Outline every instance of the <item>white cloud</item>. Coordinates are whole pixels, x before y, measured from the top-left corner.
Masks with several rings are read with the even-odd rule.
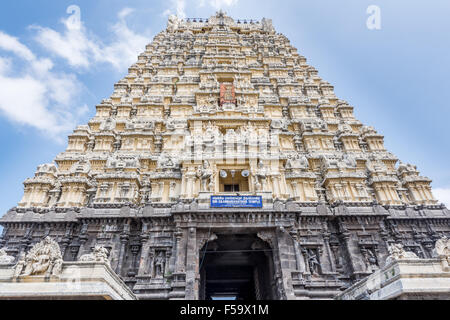
[[[222,9],[233,6],[237,4],[239,0],[192,0],[187,7],[204,7],[206,4],[213,8],[217,10]],[[174,14],[183,19],[186,18],[186,7],[187,5],[186,0],[169,0],[170,5],[169,9],[165,10],[162,15],[166,16],[172,14]]]
[[[55,70],[53,61],[49,58],[39,57],[28,47],[12,36],[0,31],[0,113],[13,123],[35,128],[60,142],[65,141],[67,133],[77,125],[80,119],[88,110],[88,106],[80,101],[82,86],[75,75]],[[112,39],[108,44],[102,41],[92,33],[88,31],[81,21],[74,21],[74,15],[62,20],[65,29],[61,32],[41,26],[31,26],[31,29],[36,31],[34,39],[52,54],[63,59],[71,67],[86,69],[97,63],[106,63],[121,71],[126,71],[128,67],[136,61],[139,53],[144,51],[145,47],[150,41],[148,37],[135,33],[128,27],[126,19],[135,11],[130,8],[125,8],[117,14],[117,22],[110,27]],[[178,10],[185,10],[181,5]]]
[[[27,61],[31,61],[35,59],[35,57],[33,53],[25,46],[19,42],[17,38],[8,35],[0,31],[0,49],[7,51],[10,51],[19,56],[22,58],[26,59]]]
[[[222,9],[223,9],[228,6],[228,7],[233,6],[238,3],[238,0],[210,0],[208,1],[210,5],[211,6],[217,10]],[[206,0],[201,0],[204,1]]]
[[[167,16],[173,14],[182,19],[186,18],[186,14],[185,10],[186,6],[186,0],[170,0],[170,8],[164,11],[162,15]]]
[[[61,133],[69,131],[75,126],[77,118],[86,111],[86,107],[77,107],[73,105],[80,90],[81,86],[74,75],[53,71],[53,62],[47,58],[40,59],[26,46],[17,39],[5,33],[0,31],[0,112],[13,123],[29,126],[37,129],[60,142],[66,139]]]
[[[134,12],[134,9],[129,8],[125,8],[118,13],[118,22],[110,27],[114,38],[111,43],[105,44],[87,30],[81,21],[79,27],[73,29],[70,18],[61,20],[64,25],[64,32],[59,32],[52,29],[38,26],[33,26],[37,31],[36,39],[41,45],[52,53],[66,60],[72,67],[86,68],[90,67],[93,63],[109,63],[116,69],[120,71],[126,70],[132,64],[136,62],[138,54],[144,51],[145,47],[151,40],[147,37],[136,33],[129,28],[126,21],[127,17]]]
[[[433,193],[437,200],[438,200],[443,203],[450,209],[450,188],[433,188]]]

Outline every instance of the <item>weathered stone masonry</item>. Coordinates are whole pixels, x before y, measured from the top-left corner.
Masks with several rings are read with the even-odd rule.
[[[55,158],[55,163],[39,166],[34,178],[25,180],[24,198],[0,220],[4,228],[0,246],[15,258],[49,235],[59,243],[64,261],[75,261],[99,244],[108,249],[111,266],[140,299],[201,299],[205,293],[201,278],[202,248],[214,248],[225,235],[255,235],[252,247],[268,256],[271,290],[256,293],[260,298],[281,299],[312,299],[329,298],[384,266],[390,244],[399,243],[420,257],[431,259],[435,241],[445,235],[450,236],[450,212],[432,197],[429,178],[421,177],[415,166],[403,163],[383,148],[384,137],[354,118],[352,106],[336,97],[332,86],[323,80],[281,33],[276,33],[269,19],[260,22],[236,21],[220,12],[209,19],[182,20],[170,16],[167,30],[159,33],[129,70],[129,74],[115,85],[113,95],[98,105],[96,115],[87,125],[79,126],[69,138],[68,149]],[[262,195],[264,208],[246,209],[211,209],[208,201],[212,195]]]

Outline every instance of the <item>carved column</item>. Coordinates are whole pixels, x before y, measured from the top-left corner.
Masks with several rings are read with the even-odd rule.
[[[298,241],[297,231],[296,230],[292,230],[291,233],[290,233],[293,240],[294,246],[295,256],[296,254],[297,269],[299,272],[303,274],[305,271],[305,262],[302,256],[299,242]]]
[[[333,260],[332,253],[330,247],[330,242],[329,244],[331,234],[329,232],[325,232],[323,235],[324,242],[325,248],[326,253],[330,264],[330,268],[332,272],[336,272],[336,268],[334,258]]]
[[[346,228],[343,222],[339,220],[340,236],[344,245],[344,254],[346,255],[346,259],[345,259],[348,263],[350,271],[353,274],[356,270],[351,253],[350,245],[349,242],[351,235]]]
[[[129,232],[127,231],[129,227],[129,222],[126,222],[124,226],[124,230],[122,234],[120,236],[120,247],[118,263],[116,270],[117,275],[121,275],[121,273],[123,266],[126,249],[127,244],[129,240]]]
[[[128,276],[133,277],[135,276],[137,272],[136,272],[138,268],[137,263],[137,257],[141,247],[137,244],[135,244],[131,246],[132,259],[130,267],[130,269],[128,272]]]
[[[138,276],[143,276],[147,274],[149,267],[148,268],[150,258],[149,257],[149,252],[150,248],[149,244],[148,237],[142,237],[142,243],[143,243],[140,261],[139,262],[138,272]]]
[[[175,273],[184,273],[185,271],[185,257],[186,237],[183,237],[184,233],[182,229],[178,228],[175,233],[176,241],[176,256]]]
[[[198,295],[199,291],[197,277],[199,273],[198,271],[199,265],[199,253],[197,249],[197,233],[195,227],[190,227],[188,231],[186,254],[186,300],[198,300]]]
[[[76,251],[76,256],[73,257],[74,261],[75,261],[83,254],[83,250],[79,250],[82,248],[88,253],[90,253],[90,250],[85,250],[85,245],[88,239],[88,225],[87,223],[83,223],[81,229],[79,237],[79,245],[77,250]],[[74,256],[74,252],[76,247],[72,247],[71,250],[71,251]]]

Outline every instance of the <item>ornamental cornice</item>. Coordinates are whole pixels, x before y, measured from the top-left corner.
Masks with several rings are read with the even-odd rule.
[[[113,179],[126,180],[136,180],[140,182],[140,176],[138,173],[132,172],[112,172],[108,173],[101,173],[97,175],[96,174],[96,179],[99,180],[109,180]]]
[[[403,183],[407,184],[408,183],[421,182],[425,182],[429,183],[433,181],[432,180],[426,177],[420,176],[408,176],[410,177],[405,177],[401,179]]]
[[[32,177],[34,178],[29,178],[24,181],[24,185],[37,184],[44,184],[53,185],[55,181],[55,179],[53,179],[42,177]]]
[[[88,178],[84,177],[61,177],[57,180],[62,184],[81,184],[90,185],[90,181]]]
[[[311,172],[305,172],[291,173],[287,172],[285,175],[286,179],[315,179],[319,176],[315,173]]]
[[[182,174],[179,172],[155,172],[153,173],[149,173],[145,175],[149,177],[149,178],[153,180],[162,179],[172,179],[181,180],[182,178]]]
[[[327,173],[325,176],[324,181],[333,179],[354,178],[360,179],[364,179],[366,178],[366,174],[362,172],[340,172],[338,173]]]
[[[372,177],[368,180],[368,184],[371,185],[374,183],[390,182],[394,183],[398,183],[399,181],[397,177],[393,176],[387,176],[385,175],[383,176]]]

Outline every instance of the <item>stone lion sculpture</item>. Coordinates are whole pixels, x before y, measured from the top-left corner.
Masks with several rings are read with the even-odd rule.
[[[419,259],[419,258],[415,253],[408,251],[405,250],[402,244],[392,244],[388,249],[390,255],[389,256],[386,261],[386,264],[389,264],[394,261],[405,259]]]
[[[110,262],[108,258],[108,251],[105,247],[97,245],[93,249],[92,253],[86,254],[81,256],[78,261],[85,262],[103,262],[109,265],[110,265]]]

